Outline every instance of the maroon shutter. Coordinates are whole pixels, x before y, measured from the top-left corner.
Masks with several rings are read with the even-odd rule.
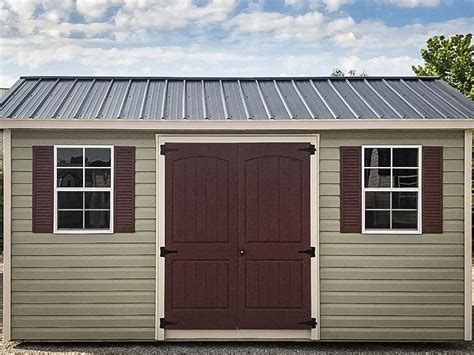
[[[422,150],[422,233],[443,233],[443,147],[436,146],[434,147],[423,147]]]
[[[135,147],[131,146],[116,146],[114,152],[114,165],[115,180],[114,187],[115,191],[114,196],[114,232],[130,233],[135,231]]]
[[[340,233],[361,233],[361,217],[361,171],[362,167],[361,162],[361,146],[341,146],[340,149]]]
[[[53,197],[54,189],[54,173],[53,169],[54,163],[54,150],[53,146],[33,146],[33,170],[32,197],[33,201],[32,212],[32,229],[34,233],[53,233],[53,209],[54,201]]]

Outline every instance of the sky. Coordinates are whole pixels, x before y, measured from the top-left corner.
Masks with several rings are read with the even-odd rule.
[[[329,76],[333,69],[364,71],[369,75],[414,75],[410,66],[422,63],[420,52],[430,36],[474,33],[474,0],[140,0],[0,0],[0,87],[10,87],[21,75],[187,76]]]

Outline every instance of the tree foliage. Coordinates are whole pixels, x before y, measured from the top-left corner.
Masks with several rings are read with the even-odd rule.
[[[353,76],[359,76],[364,77],[369,75],[364,71],[363,71],[359,74],[357,74],[357,71],[353,69],[350,70],[346,73],[342,70],[338,68],[334,68],[331,74],[332,77],[336,77]]]
[[[424,66],[412,66],[412,69],[417,76],[438,76],[465,95],[474,100],[474,47],[472,43],[472,33],[464,35],[457,35],[447,38],[444,36],[434,36],[427,40],[427,48],[421,49],[421,55],[424,61]]]

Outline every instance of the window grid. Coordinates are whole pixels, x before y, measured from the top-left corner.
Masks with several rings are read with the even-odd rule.
[[[421,187],[422,183],[421,176],[422,159],[421,152],[421,146],[417,145],[385,145],[381,146],[362,146],[362,212],[362,232],[365,234],[421,234]],[[418,165],[415,167],[397,166],[393,167],[393,149],[413,148],[418,150]],[[365,166],[365,149],[390,149],[390,162],[389,166],[383,167],[369,167]],[[390,187],[365,187],[365,179],[366,181],[365,171],[371,169],[381,169],[390,170]],[[417,226],[416,230],[408,229],[393,229],[393,212],[404,211],[410,212],[417,211]],[[396,209],[392,208],[392,200],[394,192],[417,192],[417,209]],[[366,229],[366,211],[382,211],[389,212],[389,229]],[[393,170],[417,170],[417,183],[418,187],[395,187],[394,180]],[[389,192],[389,208],[374,209],[366,208],[366,192]]]
[[[58,145],[54,147],[54,233],[66,234],[75,233],[73,234],[109,233],[113,233],[113,194],[114,172],[114,151],[113,146],[107,145]],[[86,149],[91,148],[110,149],[110,166],[106,167],[94,167],[86,166]],[[57,175],[58,169],[78,170],[82,169],[82,187],[59,187],[57,181]],[[61,149],[82,149],[82,166],[64,167],[58,166],[57,151]],[[93,169],[110,170],[110,187],[86,187],[86,170]],[[58,212],[82,212],[82,229],[58,229]],[[86,229],[86,212],[100,211],[109,211],[109,229],[104,229],[97,228],[95,229]],[[61,192],[82,192],[82,209],[60,209],[58,202],[58,194]],[[85,209],[86,199],[85,197],[87,192],[109,192],[109,209]]]

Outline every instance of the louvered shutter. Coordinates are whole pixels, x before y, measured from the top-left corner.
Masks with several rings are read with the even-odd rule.
[[[115,176],[114,191],[114,232],[119,233],[128,233],[135,232],[135,147],[131,146],[116,146],[114,150],[114,172]]]
[[[422,233],[443,233],[443,147],[438,146],[422,147]]]
[[[32,229],[34,233],[53,233],[54,193],[54,146],[33,146],[32,173],[32,225]]]
[[[362,199],[361,192],[361,146],[342,146],[340,149],[340,233],[361,233],[361,197]]]

